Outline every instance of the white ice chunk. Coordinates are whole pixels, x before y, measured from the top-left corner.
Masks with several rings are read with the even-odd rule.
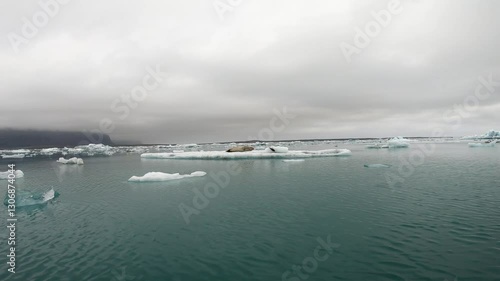
[[[144,182],[163,181],[176,180],[185,178],[196,177],[201,177],[206,175],[206,172],[201,171],[197,171],[190,174],[182,175],[178,173],[173,174],[158,172],[151,172],[147,173],[143,176],[133,176],[127,181],[136,182]]]
[[[41,149],[40,151],[40,155],[45,155],[49,156],[54,154],[60,152],[60,149],[58,148],[48,148],[44,149]]]
[[[494,147],[496,142],[494,141],[487,143],[468,143],[469,147]]]
[[[0,180],[10,179],[9,178],[10,171],[5,172],[0,172]],[[15,178],[20,178],[24,177],[24,173],[20,170],[15,170],[14,172]]]
[[[62,164],[74,164],[83,165],[84,163],[82,158],[78,158],[74,157],[69,159],[66,159],[62,157],[55,161]]]
[[[281,161],[285,162],[303,162],[306,160],[302,159],[288,159],[284,160]]]
[[[409,140],[402,137],[394,137],[387,142],[388,147],[391,148],[405,148],[409,147]]]

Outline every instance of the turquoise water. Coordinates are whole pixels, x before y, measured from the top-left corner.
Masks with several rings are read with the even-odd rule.
[[[47,204],[18,210],[16,275],[7,272],[7,229],[0,232],[3,261],[0,280],[103,280],[110,281],[139,280],[294,280],[500,280],[500,148],[468,148],[466,144],[437,144],[435,152],[426,156],[421,165],[414,166],[414,171],[392,186],[387,183],[386,173],[399,174],[400,162],[419,150],[414,144],[410,149],[388,150],[368,150],[360,145],[340,145],[353,151],[352,157],[307,159],[303,162],[284,162],[279,159],[218,161],[202,160],[145,160],[135,154],[85,158],[85,166],[67,166],[56,164],[54,159],[28,159],[17,161],[18,169],[25,171],[25,177],[17,182],[18,189],[40,191],[53,187],[61,195]],[[128,183],[127,178],[153,171],[187,174],[198,170],[219,173],[228,171],[228,163],[235,164],[240,173],[228,176],[231,182],[212,198],[208,198],[208,206],[191,215],[187,224],[179,208],[180,203],[193,207],[194,190],[215,182],[211,176],[156,183]],[[332,242],[332,249],[317,251],[323,260],[315,259],[315,251],[320,243],[318,239]],[[364,164],[390,164],[391,168],[365,168]],[[304,260],[308,271],[293,273],[293,266],[302,266]],[[0,218],[6,223],[6,207],[1,205]],[[327,144],[308,147],[308,149],[333,148]],[[2,194],[6,192],[6,181],[0,181]],[[0,172],[7,170],[7,162],[2,160]]]

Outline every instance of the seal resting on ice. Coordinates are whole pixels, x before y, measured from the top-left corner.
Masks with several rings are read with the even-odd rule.
[[[254,148],[250,146],[238,146],[231,148],[226,151],[227,152],[245,152],[254,150]]]

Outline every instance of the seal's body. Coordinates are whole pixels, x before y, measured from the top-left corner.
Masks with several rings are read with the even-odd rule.
[[[249,146],[238,146],[231,148],[226,151],[227,152],[245,152],[254,150],[254,148]]]

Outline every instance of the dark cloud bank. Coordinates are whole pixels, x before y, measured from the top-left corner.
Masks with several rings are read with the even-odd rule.
[[[401,1],[402,12],[392,15],[389,23],[347,62],[340,47],[342,43],[354,45],[357,28],[363,30],[374,18],[373,14],[388,8],[389,1],[272,1],[264,3],[243,0],[241,4],[225,12],[223,21],[209,1],[142,1],[138,2],[108,1],[74,1],[59,5],[57,13],[26,42],[19,43],[17,53],[12,44],[12,34],[22,35],[25,22],[42,9],[38,1],[6,1],[0,5],[0,32],[4,40],[0,41],[0,91],[2,98],[1,128],[83,131],[102,131],[118,141],[136,140],[145,143],[174,143],[246,140],[272,127],[276,112],[285,110],[295,117],[284,123],[274,122],[273,138],[292,139],[404,136],[429,136],[435,128],[443,129],[446,135],[456,136],[483,133],[492,128],[499,129],[500,107],[500,58],[498,54],[500,1]],[[493,90],[484,99],[470,100],[481,83],[479,77],[490,81]],[[136,99],[129,99],[134,92]],[[141,92],[138,86],[148,90]]]

